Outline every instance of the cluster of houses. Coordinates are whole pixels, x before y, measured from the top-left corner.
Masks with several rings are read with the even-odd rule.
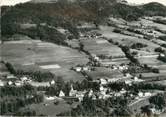
[[[32,80],[29,78],[25,76],[18,78],[15,76],[11,74],[9,75],[7,75],[5,80],[1,81],[3,80],[0,80],[0,86],[10,85],[11,87],[11,85],[16,86],[21,86],[25,84],[26,83],[30,83]]]
[[[85,65],[81,66],[82,65],[78,66],[77,66],[73,68],[72,69],[77,72],[86,71],[91,71],[91,68],[88,66],[83,66]]]
[[[103,35],[99,33],[94,31],[92,32],[92,31],[85,34],[82,34],[81,32],[80,37],[82,37],[84,39],[95,39],[103,37],[101,36]]]
[[[127,93],[129,91],[126,91],[123,87],[120,92],[113,91],[109,88],[107,86],[108,83],[112,83],[117,81],[116,77],[115,79],[107,79],[99,78],[101,79],[94,80],[91,82],[95,82],[99,83],[100,87],[99,86],[99,91],[93,91],[92,89],[81,91],[74,90],[72,85],[71,84],[71,89],[69,93],[68,100],[69,98],[72,99],[70,98],[75,99],[79,99],[77,100],[82,101],[86,93],[87,94],[88,92],[88,96],[92,98],[93,100],[100,99],[108,99],[110,97],[118,97],[123,95]],[[59,94],[59,97],[62,98],[66,99],[65,93],[61,90]],[[138,95],[138,97],[141,97],[146,96],[151,94],[149,93],[143,93],[142,95],[141,91]],[[138,79],[139,78],[134,77],[133,81],[129,83],[132,85],[132,83],[137,81],[140,82]],[[128,84],[127,82],[124,83]]]

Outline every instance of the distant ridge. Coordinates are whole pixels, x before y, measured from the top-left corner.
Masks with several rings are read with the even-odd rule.
[[[32,0],[29,2],[36,3],[55,3],[59,1],[63,1],[61,0]],[[74,2],[78,0],[76,0],[64,0],[68,2]]]
[[[126,3],[126,4],[116,2],[116,0],[76,0],[76,3],[72,0],[34,0],[32,1],[27,3],[15,5],[14,7],[8,7],[10,6],[2,7],[1,13],[4,15],[1,15],[2,29],[2,34],[6,35],[5,34],[5,33],[9,34],[9,32],[13,33],[13,32],[18,30],[14,28],[20,28],[16,26],[18,25],[17,24],[30,22],[35,24],[44,23],[51,25],[58,26],[66,28],[66,27],[70,27],[71,32],[75,33],[76,25],[80,23],[81,22],[92,22],[97,25],[100,24],[106,24],[109,17],[114,17],[121,18],[128,21],[133,21],[145,16],[161,16],[166,17],[166,6],[163,5],[159,3],[154,2],[142,5],[136,6],[131,6]],[[72,31],[71,27],[73,27]],[[34,32],[36,31],[31,31]]]
[[[156,14],[158,14],[160,17],[160,15],[163,16],[163,15],[166,16],[166,6],[160,3],[156,2],[153,2],[149,3],[142,5],[142,9],[144,10],[145,15],[151,15],[149,16],[153,15],[152,16]]]
[[[29,1],[32,3],[55,3],[59,0],[31,0],[33,1]]]

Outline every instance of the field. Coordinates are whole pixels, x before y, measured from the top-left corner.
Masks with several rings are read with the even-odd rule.
[[[155,83],[166,86],[166,80],[161,80],[163,81],[158,81],[152,83]]]
[[[42,42],[38,40],[39,41],[26,40],[22,40],[24,41],[17,41],[5,42],[5,43],[1,45],[2,51],[2,59],[6,61],[11,62],[15,67],[19,69],[32,70],[41,70],[52,71],[50,72],[55,73],[56,76],[63,75],[63,78],[66,80],[72,80],[73,78],[76,80],[84,79],[82,78],[84,77],[70,70],[70,68],[79,64],[86,64],[88,61],[88,57],[83,53],[81,53],[76,50],[50,43]]]
[[[89,76],[93,78],[94,80],[102,78],[110,79],[115,78],[122,78],[123,76],[123,74],[118,70],[112,70],[109,68],[99,67],[95,67],[95,71],[86,72]]]
[[[145,57],[140,57],[139,60],[141,64],[146,64],[150,66],[154,66],[163,65],[164,63],[158,60],[157,61],[157,56],[152,57],[154,56],[147,56]]]
[[[109,39],[111,39],[115,42],[119,42],[119,44],[121,44],[125,45],[130,46],[135,43],[140,43],[138,42],[145,44],[149,45],[141,50],[153,52],[156,47],[158,47],[160,46],[148,40],[141,38],[130,36],[125,35],[123,34],[112,32],[114,28],[106,26],[101,26],[100,29],[102,34]]]
[[[101,38],[97,38],[97,39],[86,40],[84,39],[80,40],[83,45],[84,45],[84,49],[92,54],[99,55],[104,55],[108,57],[112,56],[113,57],[123,57],[125,56],[121,49],[117,46],[110,43],[106,40]]]
[[[145,19],[140,19],[142,20],[130,23],[130,25],[138,25],[142,24],[146,26],[155,27],[158,29],[163,30],[161,31],[166,31],[166,26],[162,24],[156,23],[152,21]]]
[[[111,59],[107,59],[101,60],[101,64],[104,66],[111,65],[116,65],[127,64],[131,61],[130,60],[124,57],[125,58],[116,58],[109,60]]]
[[[71,110],[71,109],[76,103],[71,104],[73,105],[66,104],[68,103],[64,100],[60,99],[56,99],[54,100],[46,100],[42,103],[38,104],[33,104],[29,106],[26,107],[28,107],[35,110],[38,116],[39,115],[43,115],[56,116],[57,114]],[[56,105],[53,103],[57,101],[59,101],[59,103],[60,104]]]
[[[158,73],[160,74],[152,73],[142,73],[142,78],[140,78],[146,81],[161,81],[166,80],[166,74],[164,73]],[[139,74],[136,75],[139,76]]]

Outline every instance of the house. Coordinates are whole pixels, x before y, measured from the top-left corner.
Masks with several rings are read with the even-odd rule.
[[[119,70],[123,70],[123,67],[121,66],[118,67]]]
[[[7,81],[9,82],[6,84],[11,85],[14,83],[12,81]]]
[[[113,79],[107,79],[109,80],[107,81],[112,83],[117,81],[119,79],[115,78],[111,78]]]
[[[107,99],[112,96],[109,96],[111,95],[105,94],[99,93],[101,94],[97,97],[100,99]]]
[[[144,80],[137,78],[139,77],[134,77],[134,82],[140,82],[144,81]]]
[[[22,82],[24,82],[28,80],[29,79],[25,76],[20,78]]]
[[[89,71],[89,67],[83,67],[83,69],[82,67],[83,71]]]
[[[88,95],[90,98],[93,94],[93,90],[91,89],[88,94]]]
[[[115,93],[114,96],[116,97],[120,97],[121,95],[121,93],[119,92],[117,93]]]
[[[136,82],[138,79],[138,77],[135,76],[134,79]]]
[[[161,57],[165,57],[165,54],[160,54]]]
[[[77,91],[78,90],[74,90],[72,85],[71,84],[71,89],[69,93],[69,96],[72,97],[74,96],[75,98]]]
[[[131,86],[132,84],[132,80],[126,80],[125,83],[126,84]]]
[[[153,95],[149,92],[145,92],[144,95],[145,97],[149,97]]]
[[[76,94],[76,96],[79,100],[81,102],[83,100],[84,94]]]
[[[92,96],[92,100],[96,100],[97,99],[96,95],[93,94]]]
[[[125,94],[127,91],[123,88],[120,92],[121,94]]]
[[[80,67],[76,67],[75,70],[77,72],[81,72],[82,68]]]
[[[143,92],[139,92],[138,95],[139,97],[143,97],[144,95],[144,93]]]
[[[115,70],[119,69],[115,66],[112,66],[113,71],[114,70]]]
[[[101,84],[100,86],[99,90],[100,88],[100,92],[102,95],[106,95],[107,89],[108,88],[104,88]]]
[[[7,79],[14,79],[17,78],[13,75],[7,75]]]
[[[53,79],[50,83],[50,85],[54,85],[55,83],[55,81]]]
[[[65,93],[61,90],[59,94],[59,97],[64,97],[65,95]]]
[[[21,86],[22,84],[22,82],[21,81],[17,81],[13,83],[17,86]]]
[[[160,115],[164,110],[158,110],[155,108],[150,108],[151,112],[154,114]]]
[[[82,101],[84,96],[86,92],[86,91],[81,92],[83,91],[78,92],[76,94],[76,98],[80,99],[78,100],[81,101]]]
[[[100,80],[100,84],[104,85],[108,83],[106,79],[101,78]]]
[[[0,80],[0,86],[4,86],[5,85],[3,81]]]
[[[117,68],[120,70],[127,70],[129,68],[125,65],[121,65]]]
[[[94,54],[91,55],[92,57],[95,61],[99,61],[100,60],[99,57]]]
[[[49,97],[45,97],[46,100],[55,100],[55,97],[47,96]]]
[[[126,72],[125,77],[130,78],[128,77],[132,77],[133,76],[129,73],[127,73]]]

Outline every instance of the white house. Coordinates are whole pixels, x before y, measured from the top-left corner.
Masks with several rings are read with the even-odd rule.
[[[55,81],[53,80],[49,83],[52,85],[56,84],[55,83]]]
[[[97,99],[96,95],[93,94],[92,96],[92,100],[96,100]]]
[[[123,88],[120,92],[121,94],[125,94],[127,91]]]
[[[115,82],[119,79],[115,78],[111,78],[113,79],[108,79],[108,82]]]
[[[59,97],[64,97],[65,95],[65,93],[61,90],[59,94]]]
[[[14,83],[12,81],[8,81],[8,85],[12,85]]]
[[[100,80],[100,84],[104,85],[107,84],[107,80],[102,78]]]
[[[126,79],[125,84],[127,84],[131,86],[132,85],[132,81],[131,80],[127,80]]]
[[[79,100],[80,101],[82,101],[84,96],[84,93],[80,92],[81,93],[77,93],[76,96]]]
[[[93,94],[93,90],[91,89],[88,94],[88,95],[90,98]]]
[[[0,86],[4,86],[4,81],[3,83],[0,79]]]
[[[129,73],[126,73],[125,75],[127,78],[133,76]]]
[[[77,67],[75,68],[76,72],[79,72],[83,69],[81,67]]]
[[[139,97],[143,97],[144,95],[144,93],[143,92],[139,92],[138,95]]]
[[[45,97],[46,100],[54,100],[56,98],[54,97],[48,96],[50,97]]]
[[[71,89],[69,93],[69,96],[73,97],[71,96],[76,96],[77,90],[74,90],[72,85],[71,84]]]
[[[24,82],[29,79],[25,76],[20,78],[22,82]]]
[[[17,86],[21,86],[22,85],[21,81],[16,81],[14,84]]]
[[[11,79],[16,78],[14,75],[7,75],[7,79]]]
[[[165,54],[160,54],[161,57],[165,57]]]
[[[89,69],[89,67],[83,67],[83,71],[88,71]]]
[[[152,96],[153,95],[149,92],[145,92],[144,95],[146,97]]]

